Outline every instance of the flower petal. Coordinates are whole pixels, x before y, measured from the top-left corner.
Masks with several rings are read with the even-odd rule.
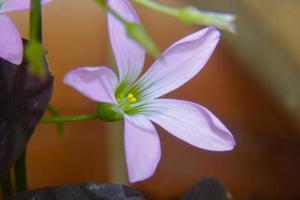
[[[141,181],[148,178],[153,175],[158,164],[161,156],[160,141],[157,133],[155,128],[151,122],[143,116],[139,115],[134,116],[130,116],[126,115],[125,118],[125,152],[129,178],[130,182],[134,182]]]
[[[135,81],[140,74],[142,70],[144,63],[145,56],[145,52],[144,48],[140,46],[137,42],[132,39],[127,35],[126,30],[122,23],[110,14],[108,14],[108,27],[111,44],[119,71],[119,76],[120,83],[124,81],[129,84]],[[140,23],[140,21],[134,9],[130,4],[128,0],[108,0],[108,3],[111,8],[125,19],[131,22]]]
[[[0,8],[0,13],[4,13],[14,11],[26,10],[30,8],[30,0],[5,0],[1,3]],[[52,1],[53,0],[42,0],[41,3],[44,4],[45,4]]]
[[[158,124],[172,134],[182,140],[196,147],[208,150],[215,151],[223,151],[232,150],[235,144],[234,138],[230,132],[220,121],[220,120],[204,107],[194,103],[186,101],[171,99],[156,99],[149,103],[148,106],[149,111],[145,113],[145,116],[152,121]]]
[[[4,15],[0,15],[0,57],[12,63],[17,65],[21,63],[22,62],[23,52],[23,45],[20,34],[16,27],[9,17],[8,17]]]
[[[204,66],[208,60],[216,46],[218,42],[220,37],[220,33],[216,29],[212,27],[208,27],[190,35],[180,40],[174,44],[164,52],[161,58],[155,62],[145,74],[139,80],[136,85],[133,89],[136,94],[142,94],[139,98],[148,99],[156,98],[161,96],[179,87],[195,76]]]
[[[72,87],[84,95],[93,100],[99,102],[116,103],[114,95],[114,91],[118,81],[116,76],[114,72],[110,68],[106,67],[81,67],[71,71],[65,75],[64,79],[64,83]]]

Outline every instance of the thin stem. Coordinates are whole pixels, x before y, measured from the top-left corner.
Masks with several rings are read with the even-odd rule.
[[[40,77],[45,77],[47,73],[46,72],[46,68],[45,51],[43,47],[42,46],[43,42],[42,41],[42,17],[41,4],[40,0],[31,0],[30,21],[30,39],[27,45],[26,44],[25,54],[28,61],[30,65],[29,68],[29,73],[32,75],[36,75]]]
[[[41,5],[40,0],[31,0],[31,4],[30,19],[30,39],[32,40],[34,39],[40,42],[42,41],[42,22],[41,20],[42,16],[41,9]]]
[[[48,104],[48,108],[47,109],[51,114],[51,115],[55,117],[59,117],[59,114],[57,110],[52,104]],[[58,122],[57,124],[56,122],[57,132],[59,136],[62,136],[63,135],[64,129],[63,124],[62,122]]]
[[[135,2],[140,4],[155,11],[159,12],[173,16],[177,16],[178,9],[174,8],[171,8],[160,4],[153,1],[147,0],[134,0]]]
[[[30,40],[36,40],[42,43],[42,17],[41,4],[40,0],[31,0],[31,4],[30,19]]]
[[[16,188],[16,192],[18,192],[25,191],[27,188],[27,181],[26,164],[26,154],[25,149],[24,151],[20,157],[17,160],[15,164],[14,173],[15,171]]]
[[[120,15],[112,9],[107,4],[105,0],[96,0],[97,3],[102,7],[105,12],[109,12],[112,15],[124,25],[126,29],[127,35],[137,42],[143,47],[151,54],[155,57],[159,57],[160,55],[160,51],[153,41],[152,40],[148,35],[144,28],[141,24],[129,21],[125,19]]]
[[[57,116],[59,117],[51,116],[44,116],[41,121],[41,122],[46,123],[62,123],[69,122],[82,121],[86,121],[96,119],[98,118],[98,114],[96,113],[92,113],[94,114],[77,115],[65,116]]]
[[[97,3],[102,7],[104,11],[109,12],[121,22],[124,24],[126,24],[131,23],[125,19],[121,16],[108,6],[106,2],[102,0],[96,0]]]

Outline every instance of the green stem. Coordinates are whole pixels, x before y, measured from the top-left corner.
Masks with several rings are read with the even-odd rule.
[[[102,0],[96,0],[97,3],[102,7],[105,12],[109,12],[116,18],[125,25],[131,23],[125,19],[121,16],[108,6],[106,2]]]
[[[175,16],[176,18],[178,10],[179,9],[173,8],[171,8],[157,3],[153,1],[145,0],[134,0],[135,2],[140,4],[155,11],[170,15],[171,16]]]
[[[27,188],[27,182],[26,165],[26,152],[24,151],[17,161],[16,161],[14,170],[15,174],[16,186],[16,192],[18,192],[25,191]]]
[[[13,191],[13,187],[11,178],[11,174],[9,172],[6,177],[4,179],[1,184],[1,190],[3,199],[4,199],[9,196],[12,195]]]
[[[42,43],[42,16],[41,5],[40,0],[31,0],[31,4],[30,19],[30,40],[36,40]]]
[[[159,49],[152,40],[147,33],[144,28],[141,24],[132,22],[125,19],[120,15],[117,13],[112,9],[107,4],[105,0],[96,0],[97,3],[102,7],[105,12],[108,12],[121,22],[125,27],[126,29],[127,35],[137,42],[142,46],[151,54],[156,58],[160,56],[160,51]]]
[[[47,109],[51,114],[51,115],[55,117],[59,117],[59,114],[57,110],[52,104],[48,104],[48,108]],[[59,136],[62,136],[63,135],[64,129],[63,124],[62,122],[58,122],[57,124],[56,122],[57,132]]]
[[[46,74],[45,55],[45,51],[43,47],[42,46],[42,19],[41,0],[31,0],[30,19],[30,39],[27,45],[26,44],[25,54],[28,61],[30,65],[29,68],[29,73],[32,75],[36,75],[40,77],[45,76]]]
[[[59,114],[57,110],[53,105],[49,103],[47,109],[53,116],[59,116]]]
[[[41,122],[46,123],[62,123],[69,122],[82,121],[86,121],[96,119],[98,118],[98,114],[96,113],[92,113],[94,114],[77,115],[63,116],[54,117],[56,116],[44,116],[41,121]]]

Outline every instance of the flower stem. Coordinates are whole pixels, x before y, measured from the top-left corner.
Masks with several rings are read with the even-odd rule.
[[[27,188],[27,182],[26,165],[26,152],[24,151],[17,161],[16,161],[14,170],[15,174],[16,192],[18,192],[25,191]]]
[[[59,114],[57,110],[53,105],[49,103],[48,106],[47,110],[49,111],[51,115],[55,117],[59,117]],[[61,137],[63,135],[64,131],[64,126],[62,125],[65,125],[61,122],[57,122],[59,123],[56,123],[57,132],[59,137]]]
[[[42,15],[41,4],[40,0],[31,0],[30,20],[30,40],[36,40],[41,43],[42,43]]]
[[[159,49],[148,34],[144,28],[141,24],[132,22],[127,20],[116,12],[108,5],[107,4],[105,0],[96,0],[97,3],[102,7],[105,12],[109,12],[112,15],[124,25],[128,36],[130,37],[136,41],[148,51],[152,56],[156,57],[156,58],[160,56],[160,51]]]
[[[92,113],[94,114],[77,115],[63,116],[54,117],[56,116],[44,116],[41,121],[41,122],[46,123],[60,123],[71,122],[82,121],[86,121],[96,119],[98,118],[98,114],[96,113]]]
[[[157,3],[153,1],[145,0],[133,0],[136,2],[144,6],[145,7],[149,8],[155,11],[163,13],[171,16],[175,16],[176,17],[177,15],[177,11],[178,13],[177,9],[168,7]]]
[[[108,6],[106,2],[102,0],[96,0],[97,3],[102,7],[105,12],[109,12],[116,18],[125,25],[131,23],[129,22],[121,16]]]

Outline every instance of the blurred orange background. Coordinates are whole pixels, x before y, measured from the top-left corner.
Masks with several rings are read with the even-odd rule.
[[[295,199],[300,198],[300,189],[298,181],[300,177],[300,135],[295,122],[281,105],[263,85],[259,83],[253,75],[248,72],[244,66],[247,65],[226,42],[222,40],[209,62],[199,75],[181,88],[166,96],[174,98],[190,100],[204,105],[216,114],[228,127],[233,133],[237,141],[237,147],[232,152],[210,152],[194,148],[172,136],[163,130],[159,128],[162,148],[162,158],[154,176],[148,180],[132,185],[151,199],[175,199],[204,176],[213,175],[220,177],[229,189],[235,199]],[[99,121],[95,121],[66,124],[64,136],[59,139],[54,125],[40,124],[30,141],[27,150],[27,163],[30,189],[63,184],[86,182],[112,182],[127,183],[122,140],[122,123],[108,123]],[[111,66],[111,52],[107,34],[105,14],[94,1],[70,0],[57,0],[44,7],[44,43],[48,51],[48,56],[52,71],[55,75],[55,85],[52,101],[61,114],[77,114],[90,113],[94,111],[96,104],[62,83],[63,75],[74,67],[83,66]],[[172,18],[135,5],[144,25],[157,44],[163,50],[182,37],[200,29],[196,26],[186,26]],[[28,12],[12,13],[11,15],[24,36],[28,39]],[[187,5],[185,1],[173,1],[160,1],[174,6]],[[149,55],[146,62],[146,67],[152,64],[153,60]],[[235,35],[225,34],[234,39]]]

